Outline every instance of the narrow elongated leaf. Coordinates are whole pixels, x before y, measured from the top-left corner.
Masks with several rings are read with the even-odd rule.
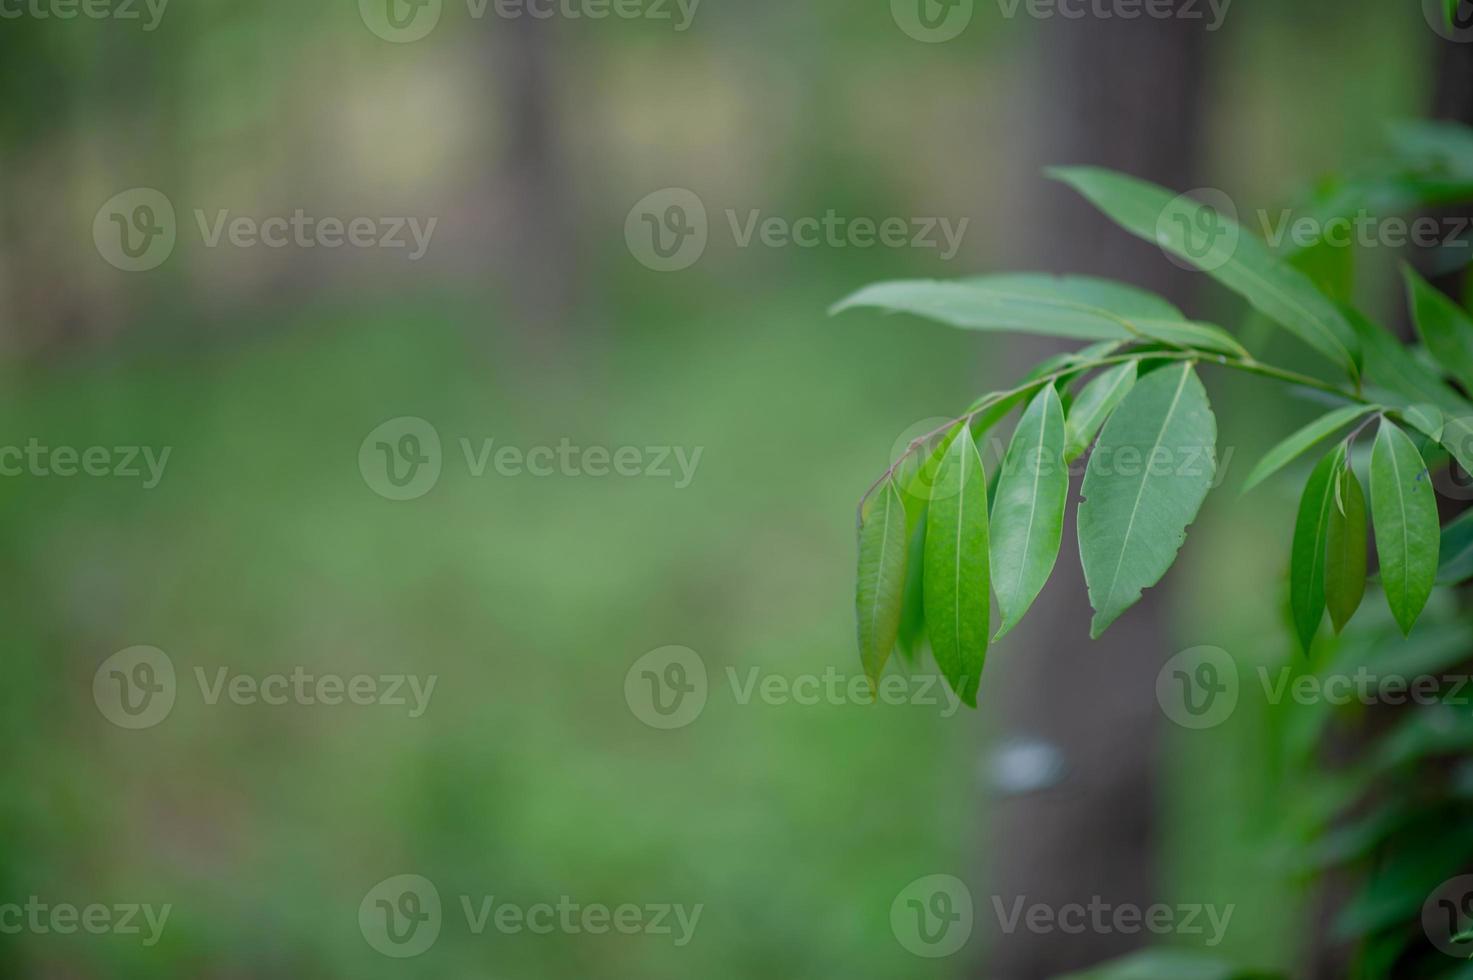
[[[925,638],[923,590],[924,546],[928,505],[919,508],[919,514],[914,526],[911,530],[907,550],[907,566],[902,607],[897,636],[897,648],[909,663],[915,664]]]
[[[856,308],[873,308],[916,315],[961,328],[989,331],[1007,331],[1097,341],[1160,340],[1174,345],[1241,355],[1244,349],[1220,327],[1188,321],[1175,307],[1154,295],[1110,281],[1085,277],[1060,277],[1038,274],[1009,274],[949,281],[903,280],[869,285],[832,307],[833,314]]]
[[[933,654],[944,676],[964,702],[974,707],[989,639],[990,604],[986,478],[982,461],[969,429],[964,428],[948,449],[937,479],[937,494],[928,512],[925,551],[924,594],[925,616]]]
[[[1245,298],[1255,308],[1355,376],[1360,372],[1355,334],[1331,301],[1300,271],[1273,256],[1266,245],[1227,216],[1153,184],[1100,168],[1063,168],[1050,171],[1131,233],[1154,243],[1199,268]]]
[[[1340,471],[1334,505],[1330,508],[1327,538],[1325,577],[1325,597],[1334,630],[1338,634],[1349,621],[1361,604],[1366,586],[1368,530],[1366,502],[1360,482],[1353,470],[1346,464]]]
[[[1325,456],[1313,471],[1301,498],[1291,549],[1290,588],[1291,610],[1297,636],[1304,651],[1309,651],[1324,615],[1326,603],[1326,561],[1331,514],[1335,511],[1336,484],[1345,465],[1345,448],[1342,443]]]
[[[1424,280],[1408,265],[1404,270],[1409,302],[1417,329],[1428,349],[1445,370],[1467,390],[1473,390],[1473,322],[1465,311],[1440,291]]]
[[[1383,419],[1373,448],[1371,470],[1371,501],[1381,578],[1392,613],[1404,633],[1409,633],[1430,596],[1437,573],[1440,543],[1440,531],[1434,488],[1422,458],[1411,439],[1393,423]]]
[[[858,632],[862,663],[872,684],[877,684],[886,662],[897,640],[906,580],[907,544],[905,507],[899,492],[892,481],[887,480],[882,488],[872,496],[862,516],[859,538],[859,557],[857,599]]]
[[[1216,423],[1203,388],[1190,363],[1164,367],[1141,378],[1104,427],[1086,474],[1078,517],[1079,545],[1094,616],[1091,635],[1097,636],[1140,598],[1141,591],[1157,583],[1172,564],[1214,478]]]
[[[1285,439],[1268,452],[1256,466],[1247,479],[1242,492],[1247,492],[1328,437],[1379,409],[1377,405],[1349,405],[1332,411],[1308,424]]]
[[[1055,389],[1049,385],[1033,400],[1016,428],[1003,463],[991,513],[990,534],[991,573],[1002,619],[997,638],[1011,630],[1024,616],[1053,570],[1060,548],[1069,477],[1064,461],[1065,424],[1061,402]]]
[[[1066,427],[1066,460],[1072,461],[1084,453],[1093,442],[1104,422],[1134,386],[1138,371],[1138,364],[1132,361],[1117,365],[1090,381],[1080,392],[1069,412]]]

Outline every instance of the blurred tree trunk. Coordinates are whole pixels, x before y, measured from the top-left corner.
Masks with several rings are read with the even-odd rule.
[[[500,182],[494,193],[497,234],[492,255],[496,256],[497,283],[509,300],[508,307],[530,348],[546,353],[558,351],[576,306],[575,285],[579,280],[574,219],[575,205],[564,149],[559,139],[561,121],[557,105],[557,81],[564,76],[557,63],[557,21],[518,16],[495,24],[502,42],[493,46],[494,90],[502,95],[501,171],[491,175]]]
[[[1021,897],[1027,906],[1104,903],[1145,908],[1157,899],[1157,734],[1162,718],[1155,696],[1156,672],[1170,653],[1157,589],[1097,641],[1088,640],[1090,612],[1076,550],[1072,511],[1058,573],[1010,644],[1014,656],[999,658],[987,709],[1001,722],[1002,745],[991,761],[994,772],[1009,772],[993,810],[990,888],[976,910],[987,939],[987,963],[977,974],[995,980],[1033,980],[1084,967],[1143,946],[1150,935],[1031,933],[1022,925],[1004,935],[995,901],[1008,910]],[[1199,146],[1205,50],[1210,37],[1198,19],[1070,20],[1058,18],[1040,23],[1032,77],[1012,132],[1031,134],[1037,143],[1018,148],[1025,170],[1015,181],[1018,212],[1008,226],[1019,230],[1021,240],[1009,245],[1009,265],[1114,277],[1158,292],[1179,303],[1189,300],[1199,279],[1169,263],[1158,249],[1130,237],[1061,185],[1045,180],[1039,170],[1047,164],[1090,164],[1111,167],[1176,188],[1192,188]],[[1049,350],[1030,344],[1024,352],[1030,361]],[[1060,767],[1056,783],[1046,775],[1051,756]]]

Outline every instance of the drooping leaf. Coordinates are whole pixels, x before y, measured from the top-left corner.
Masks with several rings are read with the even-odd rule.
[[[1295,525],[1291,551],[1290,586],[1291,609],[1297,636],[1304,651],[1309,652],[1324,614],[1326,603],[1326,558],[1331,515],[1335,510],[1336,484],[1345,465],[1345,448],[1342,443],[1325,456],[1313,471],[1302,496]]]
[[[1243,297],[1258,310],[1356,377],[1359,372],[1358,346],[1354,333],[1331,301],[1300,271],[1275,257],[1263,243],[1228,216],[1150,183],[1101,168],[1057,168],[1050,173],[1070,186],[1131,233],[1152,242],[1201,269]]]
[[[1454,302],[1420,276],[1408,265],[1403,268],[1409,303],[1418,332],[1430,352],[1446,371],[1467,390],[1473,391],[1473,319]]]
[[[1430,596],[1438,569],[1440,529],[1434,488],[1426,467],[1412,440],[1398,427],[1383,418],[1374,446],[1371,467],[1371,506],[1382,582],[1392,613],[1404,633],[1409,632]]]
[[[1143,590],[1157,583],[1172,564],[1216,474],[1216,423],[1204,390],[1189,362],[1161,368],[1140,379],[1106,424],[1086,473],[1078,519],[1080,551],[1094,615],[1091,632],[1096,637],[1137,600]]]
[[[1244,349],[1221,328],[1189,321],[1165,300],[1121,284],[1085,277],[1060,277],[1037,274],[1008,274],[958,280],[900,280],[869,285],[832,307],[833,314],[856,308],[872,308],[907,313],[966,329],[1017,332],[1076,339],[1117,342],[1147,339],[1241,356]]]
[[[918,518],[910,534],[907,549],[906,577],[902,607],[897,636],[897,648],[909,663],[916,664],[925,636],[923,588],[924,548],[928,504],[919,508]]]
[[[925,618],[934,657],[944,676],[964,702],[974,707],[989,640],[990,601],[986,480],[982,460],[969,430],[965,426],[948,450],[938,476],[937,493],[928,512],[925,551],[924,596]]]
[[[1359,479],[1347,464],[1340,471],[1334,505],[1330,508],[1325,573],[1325,599],[1334,629],[1338,635],[1360,606],[1366,587],[1368,528],[1365,497]]]
[[[1063,410],[1056,390],[1049,385],[1035,397],[1016,428],[1004,460],[992,508],[990,528],[992,581],[1002,618],[997,638],[1011,630],[1024,616],[1053,570],[1060,548],[1069,477],[1063,458],[1065,434]]]
[[[859,557],[857,599],[858,636],[863,666],[872,684],[877,684],[886,662],[897,641],[906,580],[907,542],[905,506],[892,480],[887,481],[869,500],[862,515],[859,537]]]
[[[1090,381],[1080,392],[1069,411],[1066,426],[1066,460],[1071,462],[1083,454],[1093,442],[1104,422],[1130,391],[1137,379],[1138,365],[1134,360],[1114,366]]]
[[[1285,439],[1268,452],[1255,467],[1245,482],[1242,493],[1246,493],[1316,445],[1336,432],[1379,410],[1379,405],[1348,405],[1330,412],[1308,424]]]

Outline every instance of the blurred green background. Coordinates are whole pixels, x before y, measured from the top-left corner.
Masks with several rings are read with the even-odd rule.
[[[1070,227],[1032,227],[1040,132],[1055,124],[1034,63],[1056,25],[979,3],[966,31],[943,45],[908,38],[884,3],[704,1],[685,32],[649,19],[475,19],[453,2],[424,41],[391,44],[370,31],[353,3],[175,1],[157,23],[24,16],[0,21],[0,346],[0,445],[173,447],[162,481],[27,475],[0,479],[0,555],[8,655],[0,724],[10,748],[1,808],[0,902],[172,904],[162,939],[25,932],[0,937],[6,975],[46,977],[986,977],[987,930],[948,960],[912,957],[891,931],[891,900],[914,878],[938,872],[963,876],[990,922],[989,756],[998,690],[984,684],[982,709],[945,719],[934,705],[738,704],[725,669],[787,677],[859,670],[852,629],[853,505],[915,422],[959,412],[979,392],[1008,385],[1033,350],[912,320],[825,316],[827,305],[870,280],[1019,268],[1018,240],[1068,240]],[[1382,121],[1427,114],[1439,41],[1413,3],[1237,4],[1203,46],[1200,179],[1248,207],[1276,207],[1374,149]],[[1162,752],[1141,760],[1162,782],[1161,894],[1238,906],[1222,953],[1264,967],[1295,962],[1304,889],[1274,857],[1276,790],[1264,764],[1266,722],[1252,701],[1208,734],[1164,726]],[[1279,613],[1293,501],[1287,486],[1238,501],[1248,462],[1308,411],[1255,381],[1209,379],[1230,466],[1167,583],[1167,656],[1201,642],[1274,666],[1291,656]],[[422,261],[382,249],[206,248],[194,210],[264,217],[300,209],[317,216],[436,216],[436,234]],[[472,935],[458,909],[462,894],[515,903],[702,903],[700,926],[684,948],[662,935]],[[971,221],[954,261],[922,248],[735,248],[724,211],[787,216],[943,216]],[[437,676],[424,716],[389,706],[207,704],[193,671]],[[460,438],[515,446],[700,447],[695,479],[472,475],[460,455]],[[160,189],[178,210],[178,245],[159,269],[128,274],[98,255],[91,226],[105,200],[134,186]],[[379,881],[408,872],[435,882],[447,911],[434,949],[411,960],[380,956],[359,931],[359,902]],[[689,270],[653,272],[626,248],[624,222],[636,201],[665,187],[691,188],[710,211],[711,245]],[[178,673],[178,702],[162,724],[131,732],[109,722],[92,698],[93,673],[113,653],[140,644],[165,650]],[[643,654],[675,644],[700,654],[712,687],[702,716],[675,732],[648,727],[625,702],[625,675]],[[385,500],[359,472],[359,445],[387,419],[428,419],[445,443],[442,478],[418,500]],[[1236,306],[1206,287],[1192,313],[1237,327]],[[1042,645],[1007,642],[992,662],[1055,656]],[[1374,255],[1364,285],[1373,292],[1395,257]]]

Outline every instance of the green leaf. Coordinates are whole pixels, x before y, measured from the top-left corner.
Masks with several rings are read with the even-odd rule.
[[[1456,303],[1423,279],[1409,266],[1403,266],[1409,301],[1418,332],[1432,355],[1465,390],[1473,390],[1473,321]]]
[[[1069,411],[1066,426],[1066,460],[1071,462],[1083,454],[1093,442],[1104,422],[1134,386],[1138,371],[1138,362],[1131,361],[1117,365],[1090,381],[1080,392]]]
[[[833,314],[856,308],[872,308],[912,314],[961,328],[989,331],[1007,331],[1086,340],[1115,342],[1150,339],[1242,356],[1246,352],[1229,334],[1214,326],[1190,322],[1169,303],[1149,293],[1105,280],[1082,277],[1061,277],[1039,274],[1008,274],[949,281],[907,280],[877,283],[864,288],[832,307]]]
[[[1365,497],[1359,480],[1348,464],[1340,472],[1335,504],[1330,510],[1327,537],[1327,553],[1325,569],[1325,598],[1335,632],[1339,633],[1361,604],[1366,586],[1368,527]]]
[[[1409,406],[1402,410],[1401,415],[1407,423],[1435,442],[1441,442],[1446,424],[1445,414],[1437,406],[1423,403]]]
[[[1442,529],[1440,543],[1440,559],[1437,580],[1438,585],[1456,585],[1473,578],[1473,511],[1467,511]]]
[[[1308,424],[1285,439],[1268,452],[1257,465],[1246,480],[1242,493],[1247,492],[1322,441],[1341,429],[1380,409],[1375,405],[1349,405],[1335,410]]]
[[[944,676],[964,702],[974,707],[988,644],[990,605],[986,477],[980,455],[969,429],[965,427],[949,448],[938,475],[937,492],[929,510],[925,547],[924,598],[925,616],[933,654]]]
[[[1335,511],[1336,484],[1345,464],[1345,446],[1341,444],[1323,458],[1312,473],[1301,498],[1291,549],[1290,587],[1291,609],[1297,636],[1304,651],[1309,652],[1324,614],[1326,603],[1326,561],[1331,514]]]
[[[928,505],[919,507],[919,514],[910,533],[907,555],[906,575],[902,608],[897,637],[897,647],[908,662],[914,664],[918,658],[925,634],[923,588],[924,547]]]
[[[1437,375],[1423,365],[1387,330],[1350,307],[1342,307],[1347,319],[1360,337],[1367,359],[1369,375],[1402,399],[1401,408],[1430,403],[1441,409],[1445,417],[1440,443],[1466,471],[1473,473],[1473,405],[1461,397]]]
[[[1201,269],[1246,299],[1248,303],[1355,376],[1360,373],[1355,334],[1331,301],[1302,272],[1273,256],[1267,246],[1232,220],[1211,208],[1147,182],[1099,168],[1064,168],[1050,171],[1131,233],[1152,242]]]
[[[1140,379],[1106,424],[1087,471],[1077,520],[1080,551],[1092,606],[1096,612],[1091,632],[1096,637],[1141,597],[1141,592],[1157,583],[1172,564],[1212,482],[1215,471],[1216,424],[1204,390],[1189,362],[1161,368]]]
[[[857,597],[858,632],[862,663],[872,684],[877,684],[886,662],[897,641],[906,579],[906,550],[907,542],[905,506],[892,480],[886,480],[883,486],[867,503],[862,516],[859,537],[859,559]]]
[[[1003,463],[991,515],[991,567],[993,587],[1003,619],[996,638],[1008,633],[1024,616],[1054,569],[1060,547],[1070,478],[1063,458],[1065,427],[1062,406],[1055,388],[1048,386],[1035,397],[1016,428]]]
[[[1430,597],[1438,567],[1440,530],[1434,489],[1424,462],[1411,439],[1398,427],[1383,418],[1374,446],[1370,473],[1372,513],[1382,581],[1392,613],[1404,633],[1408,633]]]

